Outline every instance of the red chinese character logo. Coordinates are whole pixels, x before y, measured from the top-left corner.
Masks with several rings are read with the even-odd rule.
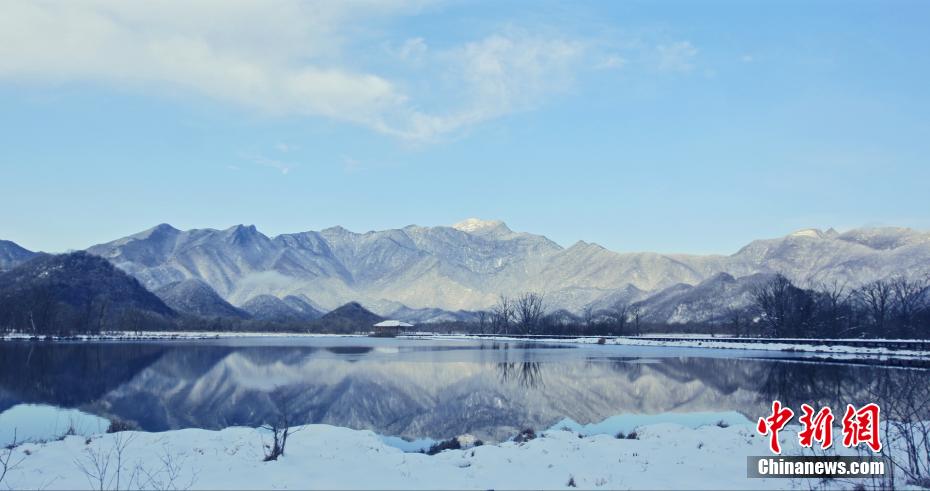
[[[820,441],[822,449],[826,449],[832,446],[832,424],[834,417],[829,407],[823,407],[815,416],[813,408],[806,404],[802,404],[801,408],[803,413],[799,420],[803,426],[802,430],[799,434],[799,442],[802,447],[811,448],[814,441]]]
[[[848,405],[842,420],[843,428],[843,445],[847,447],[853,447],[865,442],[871,448],[873,452],[878,452],[883,448],[879,438],[879,423],[880,409],[877,404],[871,403],[857,410],[852,405]]]
[[[773,453],[780,454],[781,450],[778,438],[778,432],[793,418],[794,412],[789,408],[783,408],[780,401],[775,400],[772,404],[772,414],[767,418],[759,418],[757,426],[757,430],[762,436],[770,435],[770,448]]]

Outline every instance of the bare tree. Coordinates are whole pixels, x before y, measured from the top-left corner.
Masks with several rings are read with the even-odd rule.
[[[25,459],[25,455],[16,456],[14,452],[19,444],[17,437],[17,431],[14,427],[13,438],[10,444],[5,447],[0,452],[0,483],[2,483],[7,473],[14,470],[19,467]]]
[[[609,334],[620,335],[624,334],[629,320],[630,309],[630,305],[621,300],[618,300],[608,309],[607,314],[610,320],[610,330]]]
[[[748,329],[744,330],[744,325],[747,323],[744,315],[743,309],[739,308],[728,307],[726,310],[726,318],[734,336],[741,337],[748,335]]]
[[[97,445],[88,445],[84,450],[83,458],[74,460],[75,464],[88,481],[92,489],[103,491],[108,489],[121,490],[123,473],[125,469],[124,462],[125,452],[136,437],[133,433],[120,432],[112,434],[113,443],[105,448],[99,439]],[[130,478],[127,487],[131,487],[135,477],[133,473]]]
[[[583,308],[582,315],[582,321],[584,326],[589,329],[593,325],[594,321],[594,310],[593,306],[589,305]]]
[[[845,282],[840,282],[838,279],[831,282],[821,282],[818,286],[823,305],[823,331],[822,335],[826,337],[835,338],[848,333],[851,329],[850,325],[851,319],[851,314],[849,306],[850,293]]]
[[[509,333],[510,326],[515,316],[515,310],[514,303],[506,296],[502,294],[499,296],[498,303],[492,308],[492,313],[496,330],[501,333]]]
[[[479,332],[483,333],[487,332],[488,316],[488,312],[482,310],[477,313],[478,327]]]
[[[812,292],[795,287],[784,275],[777,274],[773,279],[757,288],[754,292],[755,307],[760,312],[760,321],[764,329],[763,335],[774,337],[787,337],[800,334],[810,334],[814,330],[812,326],[816,312],[816,307]]]
[[[630,313],[629,313],[633,326],[633,333],[638,336],[642,334],[642,328],[641,324],[643,312],[642,306],[638,304],[635,304],[630,307]]]
[[[196,481],[198,473],[192,472],[189,480],[181,481],[181,479],[186,459],[174,456],[164,448],[162,452],[159,456],[161,467],[154,471],[150,470],[138,463],[135,471],[139,477],[138,485],[140,489],[169,490],[175,491],[191,489]]]
[[[285,455],[287,441],[289,436],[300,430],[292,427],[293,421],[291,411],[291,397],[283,392],[283,390],[277,390],[272,393],[272,397],[275,401],[276,409],[276,413],[268,423],[264,424],[261,428],[271,433],[272,437],[272,442],[270,446],[263,443],[263,447],[266,449],[265,454],[264,461],[273,461]]]
[[[865,305],[869,312],[876,334],[880,335],[885,335],[886,324],[892,307],[893,299],[892,287],[890,282],[883,280],[876,280],[863,285],[855,292],[858,299]]]
[[[902,276],[896,276],[889,281],[893,305],[893,314],[897,323],[897,333],[903,337],[909,337],[917,334],[915,322],[923,310],[927,308],[925,300],[928,284],[927,280],[910,280]]]
[[[527,292],[516,299],[515,304],[516,317],[522,333],[527,334],[536,332],[545,314],[544,297],[540,294],[532,292]]]

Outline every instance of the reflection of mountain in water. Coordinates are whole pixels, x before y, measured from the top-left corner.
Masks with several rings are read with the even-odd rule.
[[[829,403],[836,409],[847,403],[864,403],[868,381],[888,378],[905,371],[879,368],[716,358],[660,358],[651,364],[616,358],[586,358],[581,351],[550,360],[533,350],[516,350],[484,345],[482,349],[429,351],[379,347],[237,347],[201,345],[144,345],[148,349],[125,347],[136,354],[117,354],[123,345],[113,345],[104,353],[90,345],[78,345],[60,352],[57,366],[73,366],[74,387],[61,385],[54,369],[19,381],[9,376],[0,377],[0,393],[29,394],[30,399],[62,405],[81,405],[89,411],[136,422],[141,428],[154,431],[183,427],[219,428],[231,425],[258,425],[270,419],[286,400],[293,420],[369,429],[392,435],[441,438],[468,432],[489,440],[505,439],[525,427],[544,428],[565,417],[584,423],[598,421],[615,414],[737,410],[752,419],[764,413],[774,397],[798,406],[802,402]],[[94,356],[103,356],[110,370],[92,372],[101,378],[91,390],[81,390],[79,380]]]
[[[92,402],[102,397],[111,390],[128,381],[159,358],[166,350],[165,346],[154,344],[131,344],[23,343],[0,343],[0,411],[19,403],[49,403],[69,407],[73,407]]]

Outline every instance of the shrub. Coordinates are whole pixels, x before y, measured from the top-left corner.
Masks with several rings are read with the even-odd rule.
[[[431,455],[435,455],[443,451],[448,450],[454,450],[461,449],[461,445],[458,438],[452,438],[447,440],[439,442],[431,446],[426,452],[426,454]]]
[[[619,432],[616,437],[618,439],[627,439],[638,440],[639,438],[638,433],[634,430],[628,434],[624,434],[623,432]]]
[[[137,429],[136,425],[130,422],[118,419],[112,419],[105,433],[116,433],[126,431],[132,431]]]
[[[514,436],[514,441],[518,443],[523,443],[534,439],[537,437],[534,430],[530,428],[522,430],[515,438]]]

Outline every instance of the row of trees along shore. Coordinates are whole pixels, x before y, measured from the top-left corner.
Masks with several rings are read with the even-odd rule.
[[[686,324],[670,324],[647,322],[644,304],[619,301],[606,308],[598,310],[587,308],[578,316],[562,310],[549,311],[543,294],[530,292],[514,297],[501,295],[493,308],[486,312],[478,312],[476,321],[436,324],[440,331],[511,334],[558,334],[603,336],[671,332],[695,332],[741,336],[785,338],[903,338],[930,339],[930,278],[913,279],[898,277],[875,281],[853,288],[839,282],[823,283],[813,288],[798,287],[780,274],[752,290],[749,305],[728,309],[712,321]]]

